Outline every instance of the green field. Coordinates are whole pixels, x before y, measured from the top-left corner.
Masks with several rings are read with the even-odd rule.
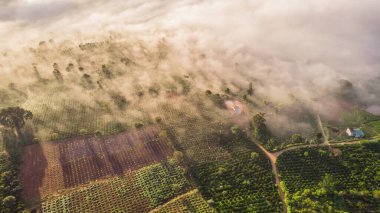
[[[327,134],[329,138],[332,142],[347,141],[357,140],[356,139],[348,136],[346,133],[346,128],[360,128],[364,133],[366,139],[376,137],[380,135],[380,117],[369,113],[365,111],[355,108],[355,110],[345,111],[340,114],[340,121],[331,121],[324,124]]]
[[[63,192],[61,196],[48,198],[42,203],[42,211],[51,213],[66,212],[146,212],[162,204],[178,195],[185,193],[190,187],[189,183],[184,176],[184,171],[173,160],[145,167],[136,171],[128,172],[121,176],[90,184],[78,189],[70,189],[67,193]]]
[[[198,190],[194,190],[179,197],[178,197],[161,207],[158,207],[155,212],[154,210],[153,212],[162,213],[166,213],[170,212],[174,213],[178,212],[193,213],[211,213],[214,211],[213,210],[199,192]]]
[[[277,162],[283,187],[285,189],[288,208],[292,212],[296,212],[300,209],[310,212],[365,212],[370,211],[375,212],[380,210],[380,142],[374,142],[355,145],[336,146],[332,152],[325,148],[305,148],[289,151],[280,156]]]
[[[253,145],[246,145],[248,146],[236,147],[232,152],[232,158],[215,162],[196,164],[191,169],[196,182],[198,183],[200,191],[210,204],[215,207],[218,212],[281,212],[282,206],[278,192],[274,182],[274,177],[271,171],[271,166],[269,161],[263,153],[258,148]],[[258,153],[258,157],[252,157],[252,153]]]

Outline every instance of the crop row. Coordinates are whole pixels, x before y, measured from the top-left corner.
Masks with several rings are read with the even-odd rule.
[[[184,193],[189,187],[183,171],[173,160],[156,164],[134,171],[128,172],[121,176],[90,184],[80,189],[65,193],[58,197],[54,198],[48,198],[42,204],[42,212],[52,213],[69,212],[147,212],[153,208],[163,203],[177,195]]]
[[[289,151],[280,156],[277,162],[282,182],[287,194],[288,202],[292,205],[300,205],[299,197],[301,196],[303,200],[307,198],[318,202],[335,204],[337,198],[340,202],[343,210],[358,211],[376,209],[376,199],[375,192],[380,189],[380,143],[370,143],[366,144],[337,146],[331,149],[323,148],[306,148]],[[327,193],[328,196],[324,197],[323,193]],[[323,189],[325,191],[316,191]]]
[[[197,190],[194,190],[182,196],[177,198],[176,197],[174,201],[171,201],[163,206],[157,209],[156,213],[166,213],[170,212],[174,213],[178,212],[182,212],[186,213],[190,212],[194,212],[211,213],[213,210],[202,196]]]
[[[218,162],[198,164],[192,167],[192,173],[202,193],[206,198],[210,204],[214,206],[218,212],[277,212],[281,211],[281,201],[276,187],[274,183],[274,178],[271,170],[271,166],[269,161],[262,152],[252,145],[247,148],[233,151],[233,157],[228,160]],[[253,157],[252,152],[259,153],[258,157]]]
[[[77,186],[95,180],[122,174],[126,171],[141,168],[156,162],[160,162],[167,159],[171,154],[171,149],[167,146],[165,138],[158,138],[158,130],[153,130],[147,127],[138,132],[128,132],[118,135],[101,138],[95,137],[56,141],[42,144],[37,144],[26,147],[24,158],[25,159],[21,168],[21,173],[20,177],[24,187],[23,195],[26,200],[33,200],[42,195],[42,197],[60,190]]]

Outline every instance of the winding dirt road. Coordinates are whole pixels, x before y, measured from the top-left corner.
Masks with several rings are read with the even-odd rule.
[[[283,204],[283,213],[287,213],[287,205],[285,201],[285,194],[282,189],[280,183],[280,178],[278,173],[278,169],[276,163],[279,156],[285,152],[292,150],[309,147],[330,147],[330,144],[328,140],[324,131],[322,123],[320,118],[318,114],[317,119],[318,123],[322,133],[324,140],[324,142],[320,144],[311,144],[301,145],[289,147],[279,151],[272,153],[267,151],[256,139],[252,137],[252,135],[248,133],[251,139],[265,154],[270,160],[272,167],[272,171],[275,177],[275,182],[278,188],[279,193]],[[360,143],[360,141],[356,141],[350,142],[344,141],[346,142],[334,143],[333,146],[340,145],[356,144]]]

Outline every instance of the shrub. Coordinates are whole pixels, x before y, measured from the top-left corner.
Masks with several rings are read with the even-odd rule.
[[[58,140],[60,137],[58,133],[53,133],[50,135],[50,139],[53,140]]]
[[[38,138],[33,138],[32,142],[35,143],[40,143],[40,139]]]
[[[161,117],[156,117],[155,119],[156,123],[161,123],[162,119]]]
[[[11,208],[15,205],[16,201],[16,198],[13,196],[8,196],[4,198],[2,202],[3,202],[3,205],[9,208]]]
[[[294,143],[302,143],[306,140],[300,135],[302,134],[293,134],[291,138],[291,142]]]
[[[80,135],[86,135],[88,133],[86,129],[80,129],[79,132]]]
[[[103,134],[103,132],[99,130],[97,130],[96,129],[95,134],[97,137],[101,137]]]
[[[251,159],[254,160],[258,159],[259,155],[257,152],[251,152]]]
[[[139,122],[137,123],[135,123],[135,127],[138,129],[142,128],[144,125],[143,123]]]
[[[185,162],[184,156],[182,152],[178,151],[175,151],[173,155],[174,158],[178,163],[183,165]]]

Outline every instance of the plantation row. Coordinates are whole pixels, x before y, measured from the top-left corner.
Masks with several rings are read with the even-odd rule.
[[[209,213],[213,212],[213,210],[210,206],[204,199],[200,193],[196,190],[194,190],[178,198],[175,198],[175,200],[168,203],[154,211],[152,212],[159,213],[166,213],[170,212],[175,213],[179,212],[190,213]]]
[[[249,148],[241,147],[236,150],[232,151],[233,155],[230,159],[212,163],[204,163],[196,165],[192,167],[192,172],[202,194],[208,201],[211,205],[215,207],[218,212],[280,212],[282,207],[279,195],[276,187],[274,183],[274,177],[271,171],[271,166],[269,161],[263,153],[253,145],[249,145]]]
[[[26,147],[23,164],[22,164],[20,177],[24,187],[23,196],[28,201],[32,201],[60,190],[85,184],[91,181],[123,174],[126,171],[141,168],[156,162],[160,162],[167,159],[172,153],[171,149],[167,146],[167,139],[158,137],[158,129],[148,128],[148,127],[136,132],[131,131],[111,137],[100,138],[96,137],[82,139],[82,138],[58,141],[41,144],[37,144]]]
[[[42,212],[49,212],[53,213],[66,212],[146,212],[187,191],[190,187],[184,175],[184,171],[172,160],[149,166],[136,171],[128,172],[124,175],[97,183],[96,182],[78,190],[66,193],[56,198],[51,198],[42,203]]]
[[[169,102],[170,103],[161,105],[158,113],[163,115],[165,126],[168,130],[169,136],[172,136],[173,140],[177,146],[177,149],[183,150],[184,153],[192,163],[198,163],[223,160],[230,158],[230,153],[223,144],[224,140],[229,140],[230,136],[230,123],[228,123],[223,119],[221,119],[221,112],[223,116],[227,115],[228,111],[223,111],[216,113],[217,108],[212,110],[205,106],[197,106],[196,104],[192,105],[186,105],[186,107],[181,108],[177,108]],[[198,101],[195,97],[193,101]]]
[[[380,142],[373,142],[356,145],[350,145],[338,146],[331,150],[327,148],[304,148],[289,151],[280,156],[277,162],[282,182],[282,187],[286,190],[287,203],[290,210],[307,209],[312,212],[324,211],[331,209],[348,212],[378,211],[380,207],[379,203],[380,199]]]

